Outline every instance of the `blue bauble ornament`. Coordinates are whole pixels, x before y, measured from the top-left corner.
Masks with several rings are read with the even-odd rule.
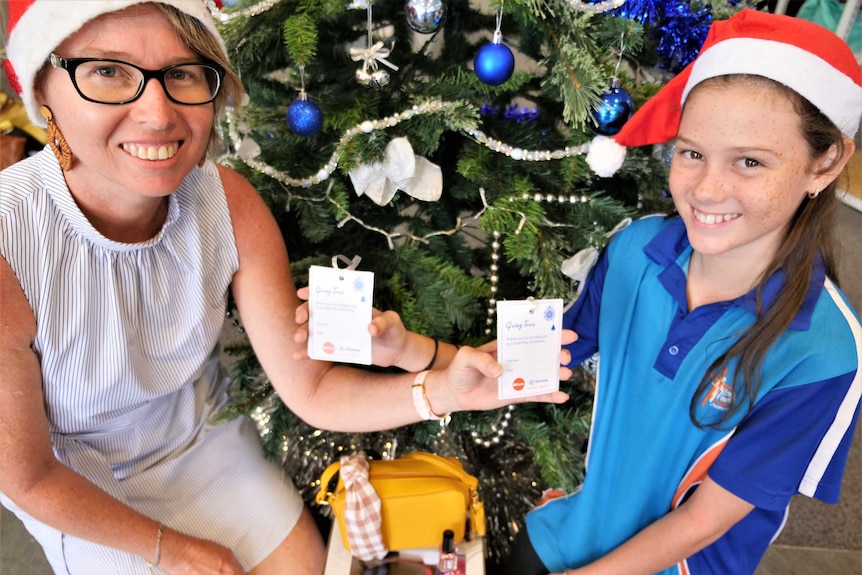
[[[615,79],[612,84],[610,90],[600,96],[600,103],[596,109],[592,110],[587,120],[588,125],[592,131],[599,135],[612,136],[618,133],[631,116],[634,110],[634,104],[630,95],[624,90],[620,88],[619,80]]]
[[[419,33],[428,34],[435,32],[441,24],[445,16],[446,7],[442,0],[406,0],[404,9],[406,17],[406,21],[410,28]]]
[[[485,84],[491,86],[497,86],[502,84],[510,78],[514,70],[515,64],[514,55],[510,49],[499,41],[494,41],[481,47],[477,53],[474,60],[474,70],[477,77]]]
[[[317,103],[306,98],[303,94],[292,103],[287,110],[286,119],[289,129],[294,133],[300,136],[309,137],[316,135],[321,130],[323,123],[323,114]]]

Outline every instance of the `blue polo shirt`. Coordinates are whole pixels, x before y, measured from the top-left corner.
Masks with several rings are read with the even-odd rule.
[[[818,263],[801,310],[765,356],[756,403],[751,411],[744,409],[718,428],[699,429],[690,419],[690,401],[705,371],[755,319],[756,295],[754,291],[735,300],[710,304],[688,312],[686,278],[691,249],[681,219],[655,216],[642,219],[615,235],[591,272],[582,295],[566,313],[564,327],[576,330],[580,339],[570,346],[574,366],[601,349],[585,480],[577,492],[549,502],[527,514],[526,522],[530,541],[550,572],[578,567],[600,558],[685,501],[707,473],[716,483],[755,506],[754,510],[714,543],[663,574],[752,574],[769,544],[782,528],[791,497],[800,493],[833,503],[838,500],[841,480],[862,397],[862,328],[858,317]],[[714,421],[728,409],[732,374],[709,374],[713,384],[695,404],[700,421]],[[763,304],[770,305],[784,281],[781,273],[768,279]]]

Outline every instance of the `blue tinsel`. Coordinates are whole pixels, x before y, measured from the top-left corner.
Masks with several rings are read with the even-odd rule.
[[[692,11],[686,3],[667,13],[661,28],[656,30],[654,35],[659,41],[657,51],[662,67],[674,73],[678,72],[695,59],[706,38],[710,26],[712,22],[712,15],[710,9],[705,7]]]
[[[497,106],[489,104],[483,104],[480,109],[480,113],[484,116],[501,117],[506,120],[513,121],[520,123],[523,121],[531,121],[539,118],[539,113],[537,108],[522,107],[515,103],[511,103],[502,110]]]
[[[705,39],[713,18],[708,5],[700,5],[683,0],[627,0],[623,6],[610,13],[615,16],[631,19],[639,22],[649,29],[653,29],[652,37],[658,40],[657,53],[660,67],[674,73],[679,72],[696,57]],[[728,0],[729,5],[736,6],[741,0]]]
[[[613,15],[637,21],[642,24],[655,23],[659,22],[668,4],[678,4],[672,0],[670,2],[663,0],[628,0],[619,8],[609,13]]]

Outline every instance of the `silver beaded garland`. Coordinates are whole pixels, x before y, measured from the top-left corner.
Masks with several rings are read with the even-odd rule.
[[[508,405],[501,413],[497,421],[490,426],[491,433],[490,437],[481,437],[479,433],[475,430],[470,432],[470,436],[476,445],[480,445],[486,448],[499,443],[505,435],[507,429],[508,429],[514,408],[514,405]]]
[[[496,310],[496,296],[498,289],[499,276],[498,275],[499,268],[498,264],[499,260],[500,242],[501,232],[495,230],[492,233],[493,239],[491,243],[491,259],[489,279],[491,296],[488,301],[485,335],[491,335],[493,332],[493,326],[495,322]]]
[[[303,178],[296,178],[252,157],[237,154],[237,157],[250,167],[278,181],[286,186],[307,188],[327,180],[338,166],[338,161],[348,143],[361,132],[367,134],[377,130],[393,127],[415,116],[434,113],[444,113],[451,108],[456,108],[459,104],[439,101],[432,101],[418,104],[407,110],[382,119],[366,120],[344,132],[328,162],[313,175]],[[590,143],[585,143],[579,146],[569,146],[560,150],[523,150],[489,137],[477,129],[470,129],[465,133],[491,150],[521,161],[551,161],[585,154],[589,151]],[[248,138],[249,128],[237,115],[233,107],[228,107],[226,118],[228,134],[235,150],[239,150],[244,140]]]
[[[240,9],[227,11],[220,9],[214,0],[204,0],[205,3],[214,19],[222,23],[226,23],[236,18],[247,18],[255,16],[269,10],[282,1],[280,0],[264,0],[253,5]]]

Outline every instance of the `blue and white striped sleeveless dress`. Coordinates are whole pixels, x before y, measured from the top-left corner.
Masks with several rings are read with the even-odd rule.
[[[225,402],[228,380],[219,363],[219,338],[226,308],[227,292],[239,262],[224,191],[214,163],[194,170],[170,198],[168,219],[158,235],[145,243],[123,244],[106,239],[87,221],[67,189],[61,169],[48,149],[0,173],[0,253],[13,268],[37,321],[35,349],[40,358],[49,429],[57,458],[116,498],[179,531],[218,542],[233,550],[246,570],[258,564],[285,538],[301,514],[302,499],[278,466],[264,460],[254,425],[246,419],[212,426],[207,419]],[[33,519],[0,493],[0,501],[19,516],[44,549],[56,573],[79,575],[151,573],[143,559],[66,535]]]

